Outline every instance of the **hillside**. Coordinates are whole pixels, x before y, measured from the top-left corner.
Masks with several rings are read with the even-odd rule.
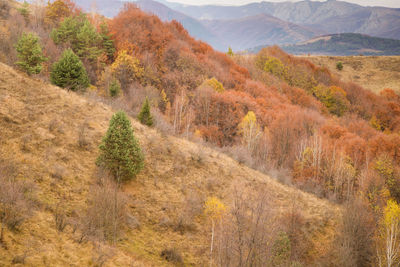
[[[258,189],[264,189],[279,217],[289,211],[295,197],[295,206],[301,213],[304,219],[302,230],[307,240],[312,243],[309,255],[318,255],[328,243],[339,212],[337,207],[313,196],[283,185],[271,178],[237,163],[223,154],[185,140],[163,135],[155,130],[144,127],[132,119],[135,132],[146,154],[146,167],[136,180],[125,185],[123,190],[127,197],[127,204],[130,216],[135,220],[113,248],[101,243],[86,241],[79,243],[80,230],[74,231],[73,226],[67,226],[63,232],[58,232],[55,227],[54,215],[60,204],[69,221],[75,221],[84,214],[92,186],[96,184],[95,162],[98,145],[107,128],[109,120],[114,111],[111,107],[29,78],[0,63],[0,144],[1,166],[12,165],[17,179],[29,186],[32,215],[15,231],[5,230],[4,240],[0,248],[0,265],[7,266],[18,257],[26,256],[25,264],[29,266],[62,266],[66,265],[93,266],[104,260],[107,266],[154,266],[169,265],[160,256],[162,249],[174,247],[181,252],[186,265],[205,265],[208,258],[208,225],[201,213],[202,199],[208,196],[218,196],[230,209],[234,190],[238,188],[247,194],[252,194]],[[194,213],[192,230],[181,232],[174,230],[177,222],[187,209]],[[78,144],[79,131],[84,123],[87,123],[86,134],[87,146],[84,150]]]
[[[310,56],[304,58],[319,66],[327,67],[330,71],[334,73],[343,80],[355,82],[365,88],[377,93],[386,88],[390,88],[397,92],[400,92],[400,56],[350,56],[346,57],[340,56],[336,57],[326,56]],[[343,63],[343,70],[339,71],[336,69],[336,65],[339,61]]]
[[[339,55],[343,56],[350,55],[400,55],[400,40],[381,38],[368,36],[366,35],[350,33],[345,33],[343,34],[336,34],[320,36],[298,44],[282,46],[282,49],[291,54],[299,55],[300,54],[333,55]],[[256,48],[250,51],[257,53],[262,47]]]

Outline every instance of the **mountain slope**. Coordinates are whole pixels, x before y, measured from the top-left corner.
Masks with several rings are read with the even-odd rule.
[[[282,48],[289,53],[294,54],[315,54],[338,55],[357,55],[361,54],[368,55],[400,55],[400,40],[373,37],[365,35],[350,33],[340,34],[327,35],[314,38],[305,42],[294,45],[283,46]],[[253,51],[259,50],[258,48]]]
[[[7,266],[25,256],[24,263],[29,266],[63,266],[67,265],[92,266],[103,262],[107,266],[171,266],[160,255],[162,250],[173,247],[182,252],[185,264],[200,266],[208,263],[209,227],[202,213],[202,200],[208,196],[218,196],[230,209],[235,189],[240,188],[241,192],[251,195],[258,189],[265,189],[277,213],[282,214],[295,204],[304,219],[302,230],[313,245],[308,255],[320,255],[332,239],[333,230],[339,215],[339,208],[326,201],[281,184],[267,176],[239,164],[225,155],[185,140],[163,135],[132,120],[133,127],[146,156],[145,168],[137,179],[123,186],[129,214],[138,222],[129,227],[113,247],[90,241],[79,242],[80,228],[74,229],[72,223],[59,233],[55,227],[55,215],[60,204],[70,223],[77,220],[84,214],[92,186],[96,184],[96,173],[95,162],[100,141],[107,129],[109,121],[114,111],[109,106],[30,78],[0,63],[0,151],[1,163],[13,165],[16,177],[30,187],[31,195],[32,215],[20,227],[20,231],[12,231],[6,228],[0,248],[0,266]],[[193,230],[186,232],[178,232],[174,225],[189,207],[194,210],[193,201],[200,205],[200,210],[193,219]],[[82,125],[85,125],[86,148],[81,148],[78,143]]]
[[[262,44],[266,44],[270,45],[279,44],[279,45],[299,42],[307,40],[317,34],[317,32],[305,27],[299,26],[295,24],[287,22],[265,14],[258,15],[234,20],[219,20],[207,21],[203,22],[210,28],[210,30],[230,44],[234,50],[243,50]]]
[[[316,1],[282,2],[278,3],[270,2],[253,3],[242,6],[195,6],[166,3],[170,7],[187,15],[201,19],[214,20],[229,20],[236,19],[263,14],[267,14],[289,22],[305,26],[312,26],[315,30],[324,31],[327,33],[336,33],[353,32],[367,34],[382,37],[400,39],[400,10],[396,9],[380,7],[365,7],[341,1],[330,0],[323,2]]]
[[[135,3],[144,11],[157,15],[161,20],[166,21],[170,21],[175,20],[181,23],[189,33],[191,35],[198,39],[199,39],[212,45],[215,49],[220,50],[225,50],[227,46],[224,42],[213,33],[200,22],[197,20],[182,13],[175,11],[160,3],[155,1],[149,0],[140,0]]]

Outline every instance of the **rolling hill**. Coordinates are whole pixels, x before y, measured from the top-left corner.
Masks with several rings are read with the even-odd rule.
[[[163,249],[173,248],[182,254],[184,264],[198,266],[208,264],[209,238],[209,226],[206,219],[202,214],[202,200],[208,196],[218,196],[228,207],[232,207],[234,191],[238,188],[250,196],[260,189],[265,190],[273,208],[279,216],[290,210],[294,203],[302,215],[304,222],[301,229],[311,246],[308,255],[319,255],[330,242],[340,211],[337,206],[311,195],[281,184],[269,177],[242,165],[225,155],[189,141],[161,134],[155,130],[143,126],[135,120],[131,119],[135,132],[146,155],[145,168],[135,180],[123,186],[123,190],[127,204],[130,222],[122,237],[113,246],[89,240],[81,241],[82,231],[74,226],[84,216],[93,187],[97,184],[95,162],[100,141],[107,129],[110,118],[115,111],[109,106],[28,77],[0,63],[0,156],[0,175],[4,175],[5,166],[11,166],[16,180],[23,182],[29,193],[23,201],[29,204],[29,215],[15,232],[5,228],[0,246],[0,266],[22,263],[29,266],[95,266],[101,264],[107,266],[173,266],[160,256]],[[63,231],[57,231],[56,218],[60,211],[59,206],[69,222]],[[180,220],[188,212],[193,215],[189,221],[184,221],[189,230],[179,230]],[[79,144],[79,133],[84,124],[86,145],[83,149]]]
[[[347,33],[345,34],[336,34],[320,36],[304,42],[293,45],[281,46],[285,51],[292,54],[300,54],[339,55],[343,56],[350,55],[400,55],[400,40],[391,39],[374,37],[360,34]],[[263,47],[259,47],[250,51],[254,52],[258,51]]]

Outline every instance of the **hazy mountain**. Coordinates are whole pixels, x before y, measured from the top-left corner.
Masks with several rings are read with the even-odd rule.
[[[253,3],[242,6],[194,6],[163,2],[168,6],[187,15],[200,19],[209,20],[227,20],[238,19],[261,14],[267,14],[288,22],[311,27],[316,30],[323,31],[327,33],[340,33],[353,32],[367,34],[375,36],[400,39],[400,9],[396,9],[380,7],[365,7],[341,1],[330,0],[325,2],[306,1],[296,2],[287,2],[275,3],[269,2]]]
[[[334,55],[338,56],[359,55],[361,54],[366,55],[400,55],[400,40],[373,37],[365,35],[352,33],[347,33],[343,34],[335,34],[322,36],[294,45],[281,46],[285,51],[292,54],[313,54]],[[257,52],[262,48],[261,46],[250,50],[252,52]]]
[[[174,10],[158,2],[150,0],[140,0],[135,3],[143,10],[149,13],[157,15],[161,20],[166,21],[176,20],[179,22],[188,30],[189,34],[196,38],[206,42],[212,45],[215,49],[222,50],[226,50],[227,46],[224,41],[218,37],[199,21],[195,19],[184,14]]]
[[[244,50],[259,45],[272,45],[276,44],[280,45],[287,44],[291,44],[307,40],[313,36],[317,35],[317,31],[308,28],[284,21],[266,14],[257,15],[233,20],[216,20],[204,21],[204,24],[214,33],[225,40],[234,50]]]

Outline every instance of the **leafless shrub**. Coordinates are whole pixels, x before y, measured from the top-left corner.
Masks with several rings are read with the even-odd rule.
[[[82,234],[80,241],[84,240],[91,237],[100,240],[116,242],[117,239],[121,234],[125,226],[126,218],[126,200],[123,194],[119,192],[116,184],[110,179],[104,179],[101,183],[96,185],[91,189],[89,199],[89,206],[85,216],[81,218],[82,230]]]
[[[114,254],[111,248],[108,247],[101,244],[97,244],[94,250],[94,254],[92,256],[92,262],[94,267],[100,267],[104,266],[107,262]]]
[[[49,131],[53,133],[57,130],[58,132],[58,130],[60,126],[60,125],[59,121],[55,118],[51,120],[49,124]]]
[[[51,172],[51,177],[52,177],[58,180],[62,180],[66,173],[66,171],[65,167],[59,164],[55,164]]]
[[[164,249],[161,253],[161,257],[168,261],[173,263],[179,266],[183,265],[183,261],[182,257],[180,253],[177,249],[173,248],[171,249]]]
[[[78,131],[78,143],[79,147],[83,149],[84,148],[88,148],[89,144],[90,144],[88,139],[87,136],[88,122],[86,121],[80,125]]]
[[[265,192],[261,191],[255,195],[257,197],[246,196],[242,193],[234,192],[234,202],[233,207],[221,223],[216,232],[216,253],[219,266],[268,266],[270,262],[272,246],[278,229],[276,220],[271,208],[268,197]]]
[[[194,218],[200,214],[201,214],[203,209],[204,197],[197,192],[193,190],[187,190],[185,197],[185,201],[183,202],[183,206],[180,210],[178,217],[174,220],[173,227],[174,230],[183,234],[186,232],[192,232],[198,230],[194,222]]]
[[[126,225],[131,229],[139,229],[141,226],[141,224],[139,220],[136,216],[134,216],[131,214],[127,214],[126,217]]]
[[[343,215],[343,220],[337,232],[337,235],[334,242],[334,249],[335,257],[337,260],[337,266],[370,266],[374,265],[373,259],[375,250],[373,240],[375,225],[374,219],[369,207],[359,199],[351,199],[346,203]]]
[[[224,147],[220,150],[224,153],[228,155],[237,161],[239,162],[237,163],[243,164],[249,167],[253,167],[254,165],[254,161],[252,157],[250,152],[248,151],[246,147],[238,145],[239,146],[225,147]]]
[[[0,0],[0,18],[7,19],[9,15],[9,12],[10,8],[8,0]]]
[[[152,112],[155,128],[165,134],[172,135],[173,133],[173,128],[172,124],[168,122],[165,116],[157,109],[153,109]]]
[[[30,215],[31,210],[29,201],[25,198],[25,193],[29,191],[29,188],[22,182],[17,180],[15,175],[16,169],[12,164],[7,164],[4,162],[0,162],[0,219],[1,227],[0,240],[2,240],[3,233],[4,229],[3,228],[5,224],[10,230],[16,230]]]
[[[67,216],[66,215],[64,209],[61,208],[58,204],[53,214],[54,216],[56,229],[61,232],[63,232],[65,228],[68,224]]]
[[[27,254],[26,252],[23,254],[14,256],[14,258],[12,260],[12,264],[25,264],[25,259],[27,258]]]
[[[282,168],[278,169],[274,168],[267,170],[267,175],[276,179],[281,183],[283,184],[290,185],[292,184],[292,176],[290,172],[290,170]]]
[[[204,162],[206,158],[205,148],[202,146],[197,146],[195,151],[193,153],[191,157],[192,157],[192,161],[193,160],[200,164],[204,163]]]
[[[22,151],[29,152],[30,150],[29,144],[30,144],[32,140],[32,136],[31,134],[28,134],[24,135],[21,139],[21,147]]]

